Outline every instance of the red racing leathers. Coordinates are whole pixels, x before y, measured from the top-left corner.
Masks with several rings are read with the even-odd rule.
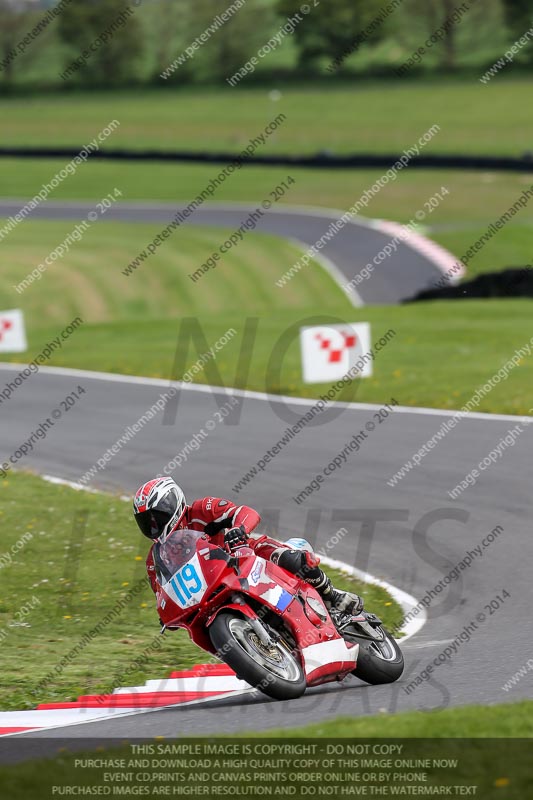
[[[330,609],[354,615],[363,612],[363,599],[351,592],[335,589],[330,579],[319,566],[320,560],[314,553],[307,550],[294,549],[289,545],[263,535],[249,537],[247,544],[257,555],[274,563],[305,580],[317,590]],[[252,508],[242,505],[238,506],[230,501],[222,498],[206,497],[194,501],[191,506],[186,506],[183,516],[174,530],[187,529],[203,532],[216,546],[224,547],[224,533],[230,528],[241,527],[248,536],[260,522],[260,515]],[[151,588],[156,593],[156,571],[153,555],[154,543],[147,557],[146,565]]]
[[[238,506],[230,501],[222,498],[205,497],[195,500],[191,505],[186,507],[185,513],[178,525],[174,530],[187,529],[204,532],[214,544],[224,547],[224,534],[228,527],[238,527],[242,525],[246,533],[250,534],[260,522],[260,515],[252,508],[242,505]],[[289,548],[275,540],[262,535],[259,539],[251,538],[248,543],[262,558],[269,559],[274,552]],[[152,590],[156,593],[156,573],[153,555],[153,545],[149,552],[146,562],[148,576]]]

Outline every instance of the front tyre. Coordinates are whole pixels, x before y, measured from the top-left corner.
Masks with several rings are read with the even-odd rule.
[[[215,619],[209,629],[209,634],[218,656],[236,672],[237,676],[272,698],[283,700],[300,697],[306,689],[306,679],[302,668],[296,657],[278,640],[268,647],[261,642],[247,618],[227,612],[221,612]]]

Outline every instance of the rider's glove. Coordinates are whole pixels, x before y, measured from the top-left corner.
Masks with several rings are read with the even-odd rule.
[[[235,527],[226,531],[224,535],[224,543],[229,549],[232,552],[245,544],[248,538],[243,526]]]

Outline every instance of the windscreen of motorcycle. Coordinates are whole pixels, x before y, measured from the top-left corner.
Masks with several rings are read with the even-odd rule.
[[[175,531],[162,543],[156,542],[154,549],[154,560],[157,572],[161,577],[161,585],[164,590],[179,607],[186,608],[199,603],[207,587],[200,565],[197,553],[197,543],[204,535],[200,532],[185,529]]]
[[[157,542],[154,548],[154,559],[163,576],[168,579],[184,565],[192,559],[196,552],[196,542],[203,537],[203,533],[187,529],[182,529],[175,531],[167,537],[163,543]]]

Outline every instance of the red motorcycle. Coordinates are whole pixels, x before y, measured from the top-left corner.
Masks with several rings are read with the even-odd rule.
[[[227,663],[241,679],[273,698],[288,699],[301,696],[307,687],[342,680],[351,672],[371,685],[396,681],[403,672],[403,657],[397,644],[375,615],[365,612],[356,617],[328,610],[317,592],[306,582],[269,561],[257,556],[250,547],[244,546],[231,553],[211,543],[201,532],[180,529],[154,547],[154,557],[158,584],[157,607],[164,629],[185,628],[196,645]]]

